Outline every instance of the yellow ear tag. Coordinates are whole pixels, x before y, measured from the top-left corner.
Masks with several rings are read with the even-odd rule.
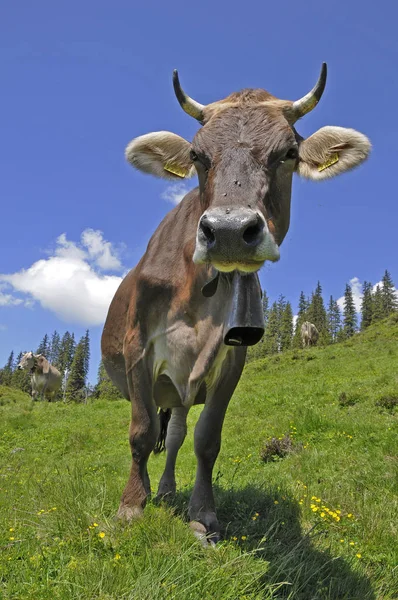
[[[187,171],[187,170],[182,168],[179,166],[175,164],[170,163],[166,163],[164,166],[164,170],[165,170],[179,177],[184,178],[186,177]]]
[[[330,157],[326,162],[322,164],[317,166],[318,171],[320,172],[331,166],[339,161],[339,157],[338,153],[335,153],[330,156]]]

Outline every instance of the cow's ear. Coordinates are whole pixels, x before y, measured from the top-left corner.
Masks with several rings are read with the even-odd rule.
[[[339,175],[361,164],[369,155],[371,148],[371,144],[368,138],[355,130],[333,126],[328,126],[320,129],[311,136],[300,143],[299,152],[299,161],[296,170],[300,176],[314,180],[321,180]]]
[[[191,147],[190,143],[183,138],[170,132],[162,131],[141,136],[132,140],[127,147],[125,152],[126,158],[131,165],[139,170],[162,178],[173,179],[190,178],[196,173],[190,157],[190,153]]]

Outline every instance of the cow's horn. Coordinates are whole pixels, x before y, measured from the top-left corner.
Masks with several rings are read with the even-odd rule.
[[[293,109],[297,119],[303,116],[312,110],[316,106],[320,99],[324,91],[326,83],[327,73],[327,67],[326,63],[323,63],[318,81],[314,87],[310,92],[300,99],[294,102],[293,103]]]
[[[173,84],[175,93],[178,100],[181,106],[185,112],[196,119],[202,124],[204,117],[203,111],[205,106],[197,102],[188,96],[182,89],[180,84],[177,70],[173,70]]]

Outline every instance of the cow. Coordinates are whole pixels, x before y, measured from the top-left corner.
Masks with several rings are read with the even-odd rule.
[[[366,136],[352,129],[331,126],[322,128],[305,140],[296,130],[294,124],[317,105],[325,88],[327,68],[324,62],[319,79],[311,91],[297,101],[281,100],[262,89],[245,89],[206,106],[189,97],[182,89],[177,71],[173,73],[174,92],[183,110],[201,124],[191,143],[171,132],[161,131],[139,136],[126,145],[125,157],[133,167],[145,173],[175,181],[198,175],[198,187],[188,192],[180,203],[167,214],[154,233],[141,260],[125,277],[110,304],[101,339],[102,357],[105,369],[113,382],[130,402],[132,410],[129,437],[132,458],[131,471],[120,501],[117,517],[128,521],[141,516],[150,490],[147,462],[152,451],[166,448],[166,462],[157,493],[161,499],[176,492],[175,469],[177,454],[186,436],[188,411],[195,404],[205,405],[195,427],[194,446],[197,462],[196,478],[189,503],[190,526],[203,543],[214,543],[221,537],[212,488],[212,469],[220,450],[222,427],[227,407],[243,370],[247,348],[261,340],[264,329],[258,271],[266,261],[279,261],[281,245],[289,228],[292,178],[294,173],[318,181],[335,176],[357,166],[367,158],[371,145]]]
[[[301,329],[301,336],[303,348],[316,345],[319,338],[319,334],[318,330],[315,325],[307,321],[302,324]]]
[[[62,384],[62,374],[41,354],[35,354],[32,352],[26,352],[23,356],[16,368],[30,371],[31,376],[32,396],[32,400],[37,400],[40,396],[44,400],[46,396],[50,402],[52,398],[54,399]]]

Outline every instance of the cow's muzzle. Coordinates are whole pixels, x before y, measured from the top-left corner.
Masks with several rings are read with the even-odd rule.
[[[268,228],[264,218],[260,213],[251,209],[222,207],[208,210],[202,216],[199,222],[197,233],[196,245],[193,259],[196,264],[210,263],[220,271],[227,272],[238,270],[246,272],[256,271],[261,267],[265,260],[275,261],[279,259],[279,249],[273,237]]]

